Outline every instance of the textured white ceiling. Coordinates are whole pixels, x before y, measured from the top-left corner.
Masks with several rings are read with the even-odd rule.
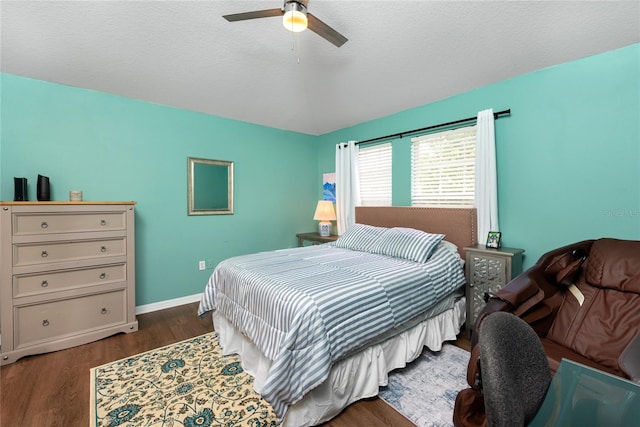
[[[640,42],[640,1],[389,1],[309,0],[309,11],[350,39],[339,49],[308,30],[295,37],[283,28],[279,17],[229,23],[221,15],[283,6],[280,0],[244,1],[236,0],[180,1],[0,1],[0,71],[78,87],[86,88],[268,126],[317,135],[412,108],[531,71]]]

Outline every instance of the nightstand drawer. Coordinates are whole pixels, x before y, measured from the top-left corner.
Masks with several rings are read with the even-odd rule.
[[[63,233],[69,233],[122,230],[126,229],[126,212],[98,212],[94,213],[86,212],[84,213],[64,213],[58,214],[54,213],[40,214],[14,214],[13,225],[13,235],[29,235]]]
[[[488,288],[498,290],[507,283],[507,277],[511,276],[509,261],[504,258],[487,256],[470,256],[470,262],[471,274],[470,286],[474,286],[474,284],[484,284]]]
[[[522,259],[524,250],[516,248],[487,248],[482,245],[478,245],[474,247],[465,247],[466,261],[465,265],[467,278],[466,292],[467,306],[466,325],[468,337],[470,337],[477,317],[486,304],[486,301],[522,271]]]
[[[19,297],[62,290],[78,288],[84,288],[95,285],[126,281],[126,265],[123,263],[114,265],[106,265],[82,269],[50,271],[42,273],[18,275],[14,276],[14,297]]]
[[[89,330],[96,329],[126,322],[126,293],[124,289],[118,291],[28,306],[16,307],[14,312],[15,324],[14,346],[17,348],[57,339],[66,336],[80,334]]]
[[[20,244],[14,245],[14,250],[13,265],[18,266],[40,264],[88,259],[96,259],[117,256],[122,256],[126,255],[126,237],[119,238],[88,240],[65,242],[52,242],[32,244]]]

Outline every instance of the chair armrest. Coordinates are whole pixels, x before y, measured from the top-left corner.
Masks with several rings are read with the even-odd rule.
[[[627,346],[619,358],[619,365],[632,381],[640,384],[640,334],[638,334]]]
[[[518,307],[523,303],[532,297],[538,294],[539,288],[536,282],[532,280],[528,275],[523,274],[518,276],[510,282],[504,287],[497,291],[494,297],[499,299],[509,304],[514,309]]]
[[[522,274],[510,282],[489,299],[478,315],[474,324],[472,339],[472,346],[477,343],[477,333],[480,329],[482,322],[487,315],[498,311],[513,312],[525,304],[529,300],[535,299],[532,303],[536,303],[542,300],[543,295],[536,283],[526,274]]]

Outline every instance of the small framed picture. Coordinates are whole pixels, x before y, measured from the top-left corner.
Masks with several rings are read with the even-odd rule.
[[[487,238],[486,245],[487,248],[492,248],[496,249],[501,247],[501,232],[498,232],[490,231]]]

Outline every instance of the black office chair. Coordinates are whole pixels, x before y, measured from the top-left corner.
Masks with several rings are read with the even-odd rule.
[[[545,352],[537,335],[529,325],[517,316],[506,312],[495,312],[486,317],[481,324],[478,337],[480,346],[480,372],[488,427],[508,427],[525,426],[531,422],[542,404],[551,380],[551,375]]]

